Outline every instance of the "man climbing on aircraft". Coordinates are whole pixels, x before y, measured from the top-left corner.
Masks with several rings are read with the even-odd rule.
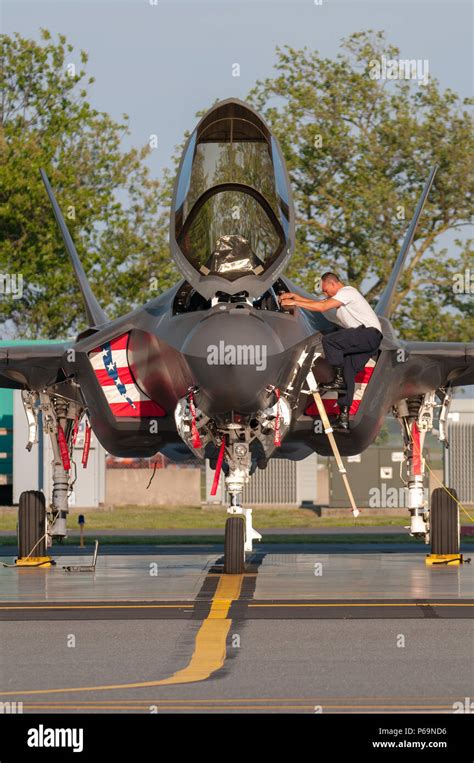
[[[340,329],[322,336],[322,343],[325,357],[335,370],[335,376],[332,382],[319,385],[320,391],[325,392],[329,390],[345,391],[338,401],[340,413],[334,427],[345,430],[349,429],[349,413],[354,393],[356,374],[363,369],[368,360],[377,351],[382,339],[381,326],[378,317],[360,292],[352,286],[345,286],[334,272],[325,272],[321,278],[321,290],[327,296],[323,301],[303,297],[295,293],[288,292],[281,295],[280,301],[283,308],[299,307],[316,312],[324,312],[335,310],[334,314],[326,316],[331,322],[338,324]]]

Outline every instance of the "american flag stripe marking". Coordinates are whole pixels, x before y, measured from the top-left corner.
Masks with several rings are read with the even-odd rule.
[[[139,389],[135,382],[128,363],[127,352],[128,332],[93,350],[89,354],[89,358],[97,379],[113,414],[118,417],[159,417],[166,416],[164,409],[157,403],[152,400]]]

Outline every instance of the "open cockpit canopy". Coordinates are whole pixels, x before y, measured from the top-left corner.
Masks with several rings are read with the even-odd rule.
[[[281,152],[277,142],[259,115],[242,102],[231,100],[219,103],[204,116],[187,142],[179,168],[173,199],[170,236],[173,256],[183,275],[205,298],[212,298],[218,290],[232,294],[245,290],[253,298],[260,296],[281,273],[292,253],[294,244],[294,218],[288,177]]]

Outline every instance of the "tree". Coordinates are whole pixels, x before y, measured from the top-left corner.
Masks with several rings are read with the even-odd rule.
[[[0,127],[0,274],[22,275],[23,294],[21,299],[13,299],[13,294],[3,293],[0,300],[0,324],[7,320],[16,335],[31,338],[54,338],[73,333],[85,326],[85,316],[78,288],[39,175],[39,168],[45,168],[95,293],[109,316],[113,317],[156,295],[150,288],[151,277],[160,292],[178,279],[170,260],[167,239],[168,218],[164,208],[169,202],[170,185],[168,177],[162,184],[151,178],[145,163],[150,147],[122,151],[121,140],[128,131],[128,116],[118,123],[105,113],[96,110],[87,102],[87,90],[94,80],[86,76],[87,55],[82,51],[79,56],[80,64],[73,66],[73,48],[62,34],[54,42],[48,32],[42,29],[42,45],[17,35],[2,37]]]
[[[403,79],[389,81],[370,78],[374,61],[397,58],[400,50],[386,43],[383,33],[369,31],[347,37],[334,61],[306,49],[277,48],[276,76],[257,82],[248,99],[263,113],[281,142],[292,180],[297,217],[297,246],[290,273],[299,283],[312,291],[315,278],[326,269],[337,269],[344,279],[362,290],[373,303],[387,281],[430,167],[437,162],[439,169],[397,292],[394,324],[405,338],[466,340],[472,336],[472,280],[463,293],[452,288],[457,277],[466,271],[473,249],[462,235],[463,227],[469,224],[472,175],[473,134],[468,112],[472,100],[462,100],[451,89],[441,92],[437,81],[430,78],[426,84]],[[440,322],[440,308],[445,308]]]

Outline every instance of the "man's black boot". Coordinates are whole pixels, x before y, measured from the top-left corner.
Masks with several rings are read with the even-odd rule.
[[[335,367],[335,377],[332,381],[325,384],[320,384],[318,389],[322,392],[342,390],[346,390],[346,385],[343,374],[343,369],[340,367]]]
[[[332,428],[338,430],[349,431],[349,405],[340,405],[340,413],[332,424]]]

